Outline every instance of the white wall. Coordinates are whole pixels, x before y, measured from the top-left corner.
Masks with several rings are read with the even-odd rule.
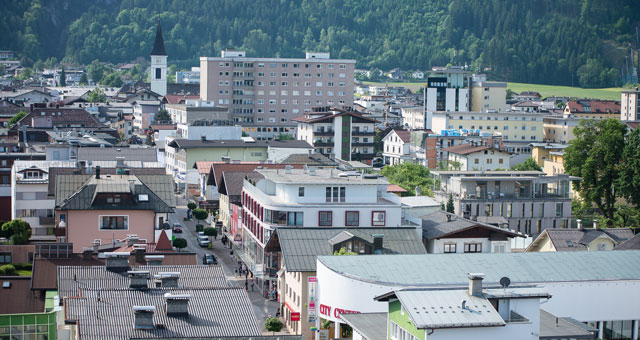
[[[468,112],[469,110],[469,90],[467,89],[459,89],[458,91],[459,97],[458,104],[459,102],[458,109],[459,111],[464,112]]]
[[[485,238],[446,238],[444,239],[435,239],[430,241],[428,251],[430,253],[444,253],[444,245],[454,243],[456,244],[456,253],[464,253],[464,247],[465,243],[478,242],[482,243],[482,253],[489,253],[493,252],[493,244],[505,244],[505,252],[510,252],[510,241],[491,241]]]
[[[429,111],[436,111],[436,100],[437,92],[436,88],[426,88],[426,110]]]
[[[312,153],[314,149],[312,147],[306,148],[295,148],[275,147],[269,146],[267,152],[268,157],[267,159],[274,162],[279,162],[283,160],[291,155],[296,154],[308,154]]]
[[[447,88],[445,92],[446,93],[445,110],[451,112],[452,112],[456,111],[455,107],[456,101],[456,89],[454,88]]]
[[[182,138],[193,140],[199,140],[202,136],[206,136],[207,140],[240,140],[242,136],[242,127],[238,126],[192,126],[182,125],[178,127],[187,135]]]

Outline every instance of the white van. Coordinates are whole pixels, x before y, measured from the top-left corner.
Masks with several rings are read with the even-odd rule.
[[[198,242],[201,247],[207,247],[209,245],[210,241],[209,237],[207,236],[198,236]]]

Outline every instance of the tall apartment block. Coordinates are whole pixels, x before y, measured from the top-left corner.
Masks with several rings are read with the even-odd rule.
[[[281,133],[296,135],[297,124],[291,119],[312,111],[312,107],[327,106],[342,107],[353,107],[353,101],[355,60],[330,59],[330,53],[306,53],[306,58],[248,58],[244,51],[233,51],[227,50],[221,52],[221,57],[200,57],[201,78],[200,93],[202,100],[215,102],[216,105],[229,107],[235,121],[243,126],[243,131],[250,136],[260,139],[270,139]]]
[[[452,66],[448,68],[440,67],[434,67],[430,75],[427,79],[427,87],[425,93],[425,107],[426,111],[452,111],[465,112],[469,111],[470,105],[470,95],[469,91],[472,83],[472,73],[468,71],[463,67]]]
[[[626,91],[621,92],[621,121],[636,121],[640,120],[640,91],[637,86],[634,90]]]

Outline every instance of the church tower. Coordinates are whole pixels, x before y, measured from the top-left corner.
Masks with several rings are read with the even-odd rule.
[[[150,86],[150,90],[163,96],[167,95],[167,54],[165,50],[162,32],[160,24],[158,23],[156,35],[152,51],[151,52],[151,60],[150,77],[151,81]]]

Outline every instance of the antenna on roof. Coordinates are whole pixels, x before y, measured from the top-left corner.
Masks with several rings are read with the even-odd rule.
[[[511,281],[508,277],[502,277],[499,282],[500,282],[501,287],[506,289],[510,285]]]

